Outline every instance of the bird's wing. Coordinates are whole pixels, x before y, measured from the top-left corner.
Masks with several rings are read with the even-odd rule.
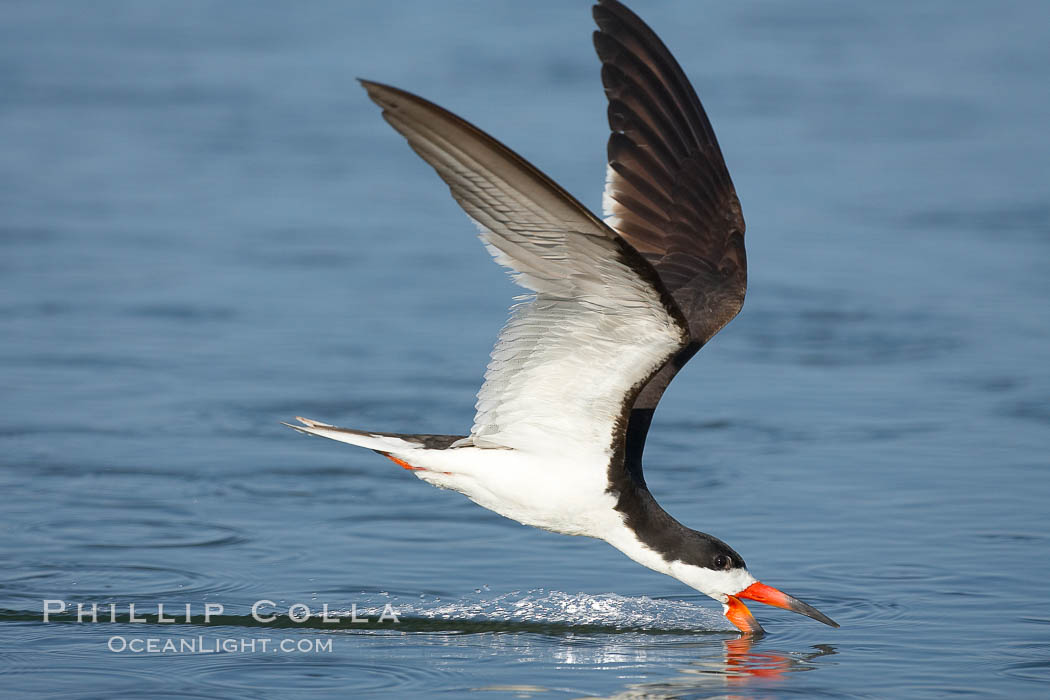
[[[477,414],[469,441],[478,447],[511,448],[543,454],[615,453],[622,448],[626,414],[643,384],[689,341],[686,322],[649,263],[592,213],[528,162],[474,126],[434,104],[396,88],[362,80],[370,98],[383,108],[383,116],[450,187],[451,194],[478,226],[482,240],[498,262],[508,268],[513,279],[535,295],[516,305],[494,349],[477,402]]]
[[[612,132],[608,144],[607,180],[603,200],[606,222],[647,259],[687,320],[691,342],[648,382],[636,400],[628,426],[627,467],[642,485],[641,455],[652,414],[666,386],[685,362],[741,310],[746,288],[745,227],[740,205],[712,128],[696,94],[677,61],[656,34],[642,20],[616,0],[602,0],[594,8],[596,49],[602,64],[602,79],[608,99],[608,119]]]

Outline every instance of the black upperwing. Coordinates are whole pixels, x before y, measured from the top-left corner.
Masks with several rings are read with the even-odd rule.
[[[664,391],[679,369],[742,308],[746,287],[745,226],[738,199],[710,123],[697,96],[681,68],[659,37],[634,13],[615,0],[601,0],[592,10],[599,29],[593,37],[602,66],[601,76],[609,102],[608,119],[612,132],[608,144],[608,174],[604,199],[608,224],[650,262],[688,323],[691,342],[648,381],[633,404],[626,431],[625,467],[639,486],[644,486],[641,458],[652,415]]]

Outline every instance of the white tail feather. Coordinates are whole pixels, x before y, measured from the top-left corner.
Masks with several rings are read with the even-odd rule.
[[[305,434],[318,436],[382,452],[399,453],[406,450],[421,449],[424,445],[396,437],[351,430],[337,427],[327,424],[297,416],[296,418],[302,425],[283,424]]]

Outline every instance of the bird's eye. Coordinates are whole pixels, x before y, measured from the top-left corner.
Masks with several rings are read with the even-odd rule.
[[[716,570],[726,570],[730,568],[731,560],[725,555],[718,555],[715,560],[715,566]]]

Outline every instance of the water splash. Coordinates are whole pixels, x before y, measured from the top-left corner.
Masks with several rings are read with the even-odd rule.
[[[560,592],[541,588],[489,596],[478,593],[449,601],[434,596],[415,599],[403,599],[390,595],[379,596],[381,603],[372,595],[356,607],[359,615],[379,615],[384,604],[390,604],[400,618],[458,621],[559,625],[574,627],[597,627],[630,630],[688,631],[710,632],[734,631],[718,610],[686,601],[653,599],[645,596],[631,597],[610,593],[597,594]]]

